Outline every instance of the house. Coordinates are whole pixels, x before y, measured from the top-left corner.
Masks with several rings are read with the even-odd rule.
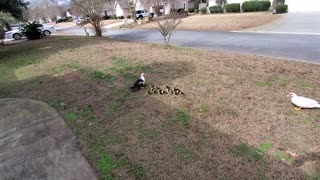
[[[109,16],[116,15],[115,7],[115,3],[112,1],[109,2],[104,4],[102,10],[101,15],[104,16]]]
[[[126,17],[129,15],[130,15],[129,0],[116,0],[114,4],[115,13],[117,17],[123,16]]]
[[[161,13],[168,14],[169,14],[172,9],[178,9],[182,8],[186,10],[188,10],[188,8],[194,8],[195,6],[195,0],[175,0],[169,1],[163,0],[162,2],[158,0],[137,0],[136,5],[136,10],[140,10],[144,9],[150,12],[156,12],[156,9],[159,9]],[[130,14],[129,3],[130,0],[116,0],[115,3],[115,7],[116,15],[117,17],[121,16],[125,16],[125,17]]]

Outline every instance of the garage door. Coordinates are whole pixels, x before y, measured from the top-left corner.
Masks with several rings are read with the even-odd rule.
[[[320,0],[286,0],[285,3],[286,5],[287,3],[290,12],[313,11],[320,11]]]

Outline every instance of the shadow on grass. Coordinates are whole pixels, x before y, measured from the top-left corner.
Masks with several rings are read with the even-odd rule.
[[[138,67],[125,72],[117,71],[113,74],[106,74],[89,69],[80,69],[57,77],[47,76],[38,77],[31,80],[16,81],[5,88],[0,89],[0,98],[17,97],[29,98],[47,102],[59,111],[78,138],[82,151],[103,179],[122,178],[148,179],[152,178],[167,179],[301,179],[306,177],[298,167],[287,165],[272,158],[265,152],[260,152],[255,148],[242,143],[237,137],[224,133],[201,120],[196,118],[184,107],[174,108],[160,101],[157,95],[148,95],[145,88],[135,93],[130,92],[128,88],[132,85],[134,77],[139,75],[139,71],[147,67]],[[148,64],[147,83],[168,84],[176,79],[191,74],[194,69],[192,63],[169,62]],[[174,96],[166,95],[161,98],[172,98],[177,100],[185,98],[184,96]],[[21,62],[21,66],[26,65],[26,62]],[[311,158],[319,163],[319,159]],[[16,56],[9,53],[8,56]]]

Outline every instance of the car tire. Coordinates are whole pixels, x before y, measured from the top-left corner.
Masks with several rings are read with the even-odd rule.
[[[47,30],[46,29],[43,33],[44,36],[50,36],[51,34],[51,32]]]
[[[17,34],[13,34],[13,38],[16,40],[21,40],[22,36],[20,34],[16,33]]]

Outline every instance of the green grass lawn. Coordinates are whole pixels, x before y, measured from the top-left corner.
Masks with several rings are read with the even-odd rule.
[[[65,37],[53,37],[0,48],[0,98],[12,97],[36,99],[47,103],[58,111],[75,134],[80,145],[80,149],[97,171],[100,179],[320,179],[320,110],[304,110],[296,111],[286,95],[290,92],[320,100],[320,65],[309,64],[255,56],[233,54],[174,47],[169,48],[159,45],[112,40],[105,38]],[[147,84],[153,84],[164,89],[165,85],[181,89],[186,95],[149,95],[146,88],[134,93],[128,89],[141,72],[145,73]]]

